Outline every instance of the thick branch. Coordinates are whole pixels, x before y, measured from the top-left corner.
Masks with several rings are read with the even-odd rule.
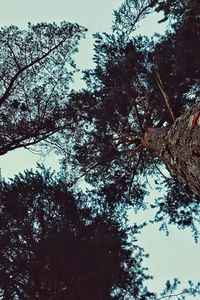
[[[126,29],[127,34],[129,34],[135,29],[136,25],[144,16],[150,12],[149,10],[153,5],[155,2],[155,0],[149,1],[143,1],[142,0],[141,5],[138,6],[138,3],[134,4],[133,5],[132,1],[127,0],[123,5],[122,3],[120,10],[119,8],[119,13],[126,16],[125,17],[128,21],[129,19],[128,24],[130,24],[130,30]],[[124,11],[124,6],[125,8],[125,14]],[[123,24],[125,22],[122,22],[122,26]],[[133,6],[133,7],[130,6],[134,5]]]
[[[141,9],[137,15],[135,21],[134,19],[134,24],[133,22],[132,26],[135,26],[138,21],[140,21],[140,18],[144,16],[142,15],[145,15],[147,10],[150,8],[151,8],[151,7],[155,1],[155,0],[151,1],[150,0],[149,4],[148,4],[142,8]]]
[[[9,96],[12,90],[13,86],[15,82],[18,78],[23,72],[37,63],[38,63],[45,58],[52,52],[60,46],[64,41],[63,39],[61,42],[60,42],[48,51],[45,54],[38,58],[33,61],[27,65],[26,65],[18,70],[16,74],[12,77],[8,86],[5,92],[1,98],[0,101],[0,107],[4,102]]]
[[[5,154],[10,151],[13,150],[20,148],[23,148],[34,145],[45,139],[49,137],[56,132],[53,131],[49,133],[45,133],[41,135],[43,136],[38,137],[38,133],[34,133],[29,135],[15,140],[9,144],[8,144],[5,146],[1,147],[0,152],[0,156]],[[31,138],[34,138],[34,140],[29,142],[25,142],[24,141]],[[22,143],[23,141],[24,143]]]
[[[176,119],[176,115],[173,107],[172,101],[166,88],[166,87],[163,82],[159,71],[157,67],[155,71],[156,77],[156,79],[155,77],[158,86],[164,98],[165,102],[166,105],[171,115],[173,121],[177,120]]]
[[[135,100],[132,96],[131,98],[131,102],[134,109],[135,115],[136,113],[136,118],[140,129],[143,134],[144,132],[144,130],[142,125],[142,121],[141,121],[139,113],[137,107]]]
[[[144,148],[160,153],[160,149],[164,146],[162,145],[165,144],[165,140],[164,139],[169,129],[170,128],[164,127],[166,128],[160,128],[154,127],[156,128],[148,128],[145,133],[142,139],[142,144]]]

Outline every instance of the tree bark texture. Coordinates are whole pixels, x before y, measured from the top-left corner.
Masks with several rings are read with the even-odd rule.
[[[144,136],[143,142],[143,146],[154,151],[158,152],[161,157],[162,158],[171,174],[176,176],[180,180],[187,184],[193,192],[200,196],[200,104],[199,102],[194,105],[184,114],[175,120],[174,124],[169,128],[149,128],[146,132]]]

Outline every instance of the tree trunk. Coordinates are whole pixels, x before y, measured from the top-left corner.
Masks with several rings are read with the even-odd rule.
[[[146,132],[144,136],[143,142],[143,146],[154,151],[158,152],[161,157],[162,158],[171,174],[176,176],[180,180],[184,182],[189,186],[192,191],[200,196],[200,103],[196,103],[196,104],[192,106],[190,110],[178,118],[170,128],[149,128]]]

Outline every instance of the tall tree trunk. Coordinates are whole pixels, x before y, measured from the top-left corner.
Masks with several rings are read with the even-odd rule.
[[[192,106],[190,110],[178,118],[170,128],[149,128],[144,135],[143,144],[146,148],[150,149],[159,153],[166,165],[171,174],[176,176],[180,180],[184,182],[189,186],[192,191],[200,196],[200,103],[196,103],[196,104]]]

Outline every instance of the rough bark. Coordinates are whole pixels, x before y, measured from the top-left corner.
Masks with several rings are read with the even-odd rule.
[[[144,136],[143,142],[143,146],[154,151],[158,152],[161,157],[162,158],[171,174],[176,176],[180,180],[184,182],[189,186],[192,191],[200,196],[200,103],[196,103],[196,104],[192,106],[190,110],[178,118],[170,128],[151,128],[147,130]]]

